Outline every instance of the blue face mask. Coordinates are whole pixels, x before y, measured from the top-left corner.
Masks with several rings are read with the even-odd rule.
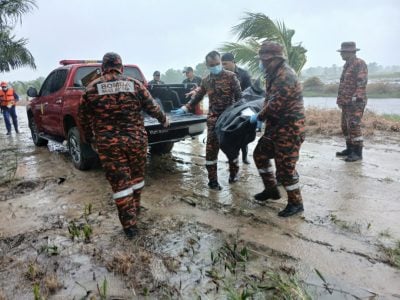
[[[218,75],[222,70],[222,65],[220,64],[212,67],[208,67],[209,72],[214,75]]]

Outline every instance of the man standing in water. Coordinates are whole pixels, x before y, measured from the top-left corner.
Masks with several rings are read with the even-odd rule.
[[[128,238],[134,237],[138,230],[136,224],[140,206],[141,191],[144,186],[144,175],[147,151],[147,135],[144,125],[144,120],[141,112],[143,110],[156,119],[165,127],[169,127],[169,121],[158,105],[154,102],[150,94],[140,81],[123,75],[123,67],[121,58],[117,53],[109,52],[104,55],[102,63],[102,76],[88,84],[79,108],[78,117],[87,142],[94,142],[102,165],[106,173],[106,177],[110,184],[114,193],[113,198],[116,204],[120,221],[124,231]]]
[[[361,59],[356,57],[356,51],[361,50],[356,47],[356,42],[343,42],[341,45],[341,49],[337,50],[340,54],[345,63],[341,77],[338,91],[337,104],[342,110],[341,123],[342,132],[346,140],[346,149],[336,153],[337,156],[344,157],[346,162],[352,162],[362,160],[363,138],[361,128],[361,121],[367,101],[366,89],[368,78],[368,71],[366,63]]]

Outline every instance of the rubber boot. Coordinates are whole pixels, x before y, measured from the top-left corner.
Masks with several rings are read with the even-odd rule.
[[[117,206],[119,219],[125,233],[128,238],[132,238],[137,235],[138,231],[136,224],[137,220],[136,213],[136,209],[134,205],[134,201],[133,196],[132,194],[128,196],[115,199],[115,202]]]
[[[304,211],[304,207],[302,202],[302,198],[301,194],[300,189],[296,188],[298,189],[287,191],[288,199],[288,203],[286,207],[281,211],[278,214],[278,216],[283,217],[288,217]]]
[[[265,201],[269,199],[273,200],[277,200],[281,198],[280,193],[277,187],[278,186],[275,186],[266,188],[262,192],[255,195],[254,198],[259,201]]]
[[[351,146],[349,142],[346,142],[346,149],[342,151],[338,152],[336,152],[336,156],[341,157],[347,156],[351,154]]]
[[[354,146],[353,145],[351,154],[347,156],[348,157],[344,160],[347,162],[353,162],[357,161],[362,160],[362,146]]]

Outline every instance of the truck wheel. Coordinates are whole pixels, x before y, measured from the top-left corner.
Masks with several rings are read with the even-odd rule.
[[[150,152],[153,154],[166,154],[171,152],[174,145],[174,142],[166,142],[162,143],[159,143],[151,145],[151,147]]]
[[[80,139],[80,135],[79,131],[77,127],[71,127],[68,132],[68,144],[69,152],[71,156],[73,163],[76,168],[80,170],[87,170],[91,168],[94,164],[97,156],[89,144],[82,143]]]
[[[33,116],[29,117],[29,126],[31,133],[32,139],[35,145],[38,146],[45,146],[48,144],[48,140],[44,139],[39,137],[39,135],[36,123],[35,122]]]

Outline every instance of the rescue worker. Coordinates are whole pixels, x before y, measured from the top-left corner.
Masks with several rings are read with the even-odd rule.
[[[221,59],[223,68],[232,72],[234,72],[237,76],[240,83],[241,89],[243,91],[249,87],[251,86],[251,78],[249,74],[246,70],[243,69],[238,67],[235,62],[234,55],[231,53],[226,53],[222,55]],[[247,158],[248,150],[248,146],[246,145],[241,149],[242,153],[242,159],[243,163],[247,164],[251,164],[250,163]]]
[[[299,184],[299,177],[295,167],[299,157],[300,147],[305,138],[304,129],[305,117],[301,85],[294,70],[287,64],[283,56],[283,47],[278,42],[264,41],[261,46],[259,52],[260,68],[266,75],[266,96],[263,109],[257,114],[250,117],[250,122],[254,124],[258,120],[265,121],[265,132],[258,142],[253,154],[254,160],[265,187],[263,191],[255,195],[255,200],[264,201],[269,199],[276,200],[281,197],[277,186],[277,180],[282,184],[287,192],[288,202],[286,207],[277,214],[282,217],[287,217],[304,211]],[[271,164],[271,159],[275,159],[276,171],[276,179]]]
[[[143,110],[156,119],[165,127],[169,126],[169,122],[166,116],[161,110],[142,83],[135,79],[122,75],[123,69],[121,57],[117,53],[109,52],[104,55],[102,62],[102,76],[88,84],[79,108],[78,117],[87,142],[95,143],[100,160],[113,191],[113,198],[117,207],[120,221],[126,235],[130,238],[134,237],[138,231],[136,224],[140,206],[141,191],[144,186],[144,177],[147,149],[147,135],[144,125],[144,120],[141,112]]]
[[[178,115],[184,114],[193,109],[203,98],[207,94],[209,98],[209,105],[207,121],[206,163],[206,168],[208,172],[208,177],[209,181],[208,186],[212,189],[221,190],[218,180],[217,171],[217,165],[219,149],[219,144],[217,136],[214,130],[217,121],[219,117],[225,109],[237,101],[241,98],[241,93],[240,84],[235,73],[222,69],[220,54],[216,51],[212,51],[206,55],[206,65],[210,74],[203,78],[199,87],[185,95],[192,98],[188,103],[177,110],[172,112]],[[238,159],[229,159],[229,183],[233,183],[237,181],[239,168]]]
[[[155,85],[164,84],[164,82],[160,80],[160,72],[158,71],[154,71],[153,76],[153,80],[149,81],[148,84],[151,85]]]
[[[185,67],[183,71],[186,77],[182,82],[183,84],[188,83],[193,83],[197,85],[198,86],[200,86],[201,82],[201,77],[194,75],[194,71],[192,67]]]
[[[344,157],[346,162],[352,162],[362,160],[363,138],[361,128],[361,121],[367,101],[366,89],[368,78],[368,71],[366,63],[361,59],[356,57],[356,51],[361,50],[356,47],[356,42],[343,42],[341,45],[341,49],[337,50],[340,54],[345,63],[341,77],[338,92],[337,103],[340,109],[342,109],[341,124],[342,131],[346,141],[346,149],[336,153],[337,156]]]
[[[19,133],[18,125],[18,121],[16,111],[16,101],[19,101],[19,96],[15,92],[13,88],[9,88],[7,82],[1,82],[0,84],[1,88],[0,93],[0,104],[4,119],[7,131],[7,135],[11,135],[11,126],[10,117],[11,117],[14,128],[17,134]]]

